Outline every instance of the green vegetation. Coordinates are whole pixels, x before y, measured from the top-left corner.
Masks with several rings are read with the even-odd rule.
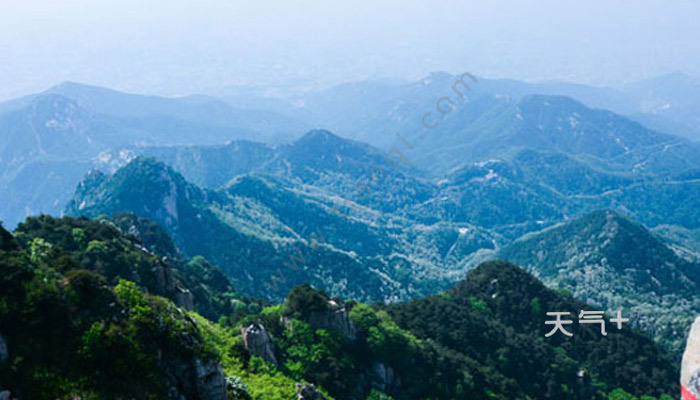
[[[588,306],[548,289],[521,269],[506,263],[487,263],[472,271],[464,281],[444,293],[402,304],[376,306],[333,298],[307,284],[291,289],[284,303],[268,307],[235,294],[229,285],[215,282],[220,278],[205,258],[180,259],[178,249],[160,240],[158,248],[170,251],[184,281],[173,271],[172,281],[180,285],[195,281],[214,297],[199,304],[213,304],[224,299],[226,306],[203,309],[216,313],[209,318],[176,306],[159,277],[172,266],[160,256],[144,248],[135,229],[126,235],[108,220],[39,217],[29,219],[12,235],[0,228],[0,334],[7,343],[10,360],[0,364],[0,384],[20,398],[134,398],[155,399],[184,397],[197,398],[198,378],[192,371],[208,363],[221,366],[227,382],[228,397],[233,400],[292,400],[301,381],[313,384],[328,400],[501,399],[628,399],[651,400],[675,393],[677,370],[671,366],[666,355],[647,338],[631,330],[612,330],[606,338],[589,326],[575,326],[573,338],[543,338],[545,310],[577,310]],[[271,335],[276,365],[247,350],[242,331],[253,323],[262,324]],[[141,229],[154,226],[141,221]],[[146,237],[164,238],[155,232]]]
[[[600,211],[591,213],[556,227],[534,234],[515,242],[501,250],[498,256],[534,272],[548,286],[570,291],[576,298],[588,301],[613,314],[620,310],[626,314],[635,316],[629,323],[645,331],[673,354],[675,360],[679,361],[685,344],[686,333],[695,317],[700,313],[700,259],[691,252],[670,244],[641,225],[611,211]]]
[[[0,251],[0,325],[11,355],[9,362],[0,366],[0,379],[18,398],[67,398],[77,395],[84,398],[164,398],[174,376],[178,377],[178,365],[188,365],[198,358],[205,359],[210,358],[196,334],[196,328],[189,318],[169,301],[158,296],[144,294],[133,282],[122,280],[113,288],[106,284],[106,279],[97,273],[80,268],[78,261],[66,257],[48,258],[37,264],[35,258],[26,250],[4,251]]]

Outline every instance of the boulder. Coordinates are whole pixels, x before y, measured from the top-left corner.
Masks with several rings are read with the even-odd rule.
[[[302,383],[300,384],[296,384],[296,390],[297,394],[296,399],[299,400],[327,400],[323,394],[318,391],[314,385],[306,383]]]
[[[198,359],[195,360],[196,384],[198,398],[204,400],[226,400],[228,399],[226,379],[220,364],[214,360],[204,361]]]
[[[272,336],[268,332],[262,324],[254,323],[241,329],[242,338],[246,349],[250,354],[263,358],[264,360],[273,364],[278,365],[274,352],[274,344]]]
[[[693,324],[688,337],[684,354],[682,359],[681,374],[681,392],[683,400],[696,400],[700,399],[700,317],[698,317]]]

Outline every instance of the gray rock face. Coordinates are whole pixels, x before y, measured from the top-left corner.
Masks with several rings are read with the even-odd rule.
[[[322,329],[335,330],[341,333],[346,338],[352,340],[356,339],[356,328],[350,321],[347,310],[344,305],[339,305],[332,300],[329,303],[329,310],[316,312],[312,313],[308,318],[308,323],[315,329]]]
[[[318,391],[315,386],[311,384],[304,383],[302,384],[296,384],[297,400],[326,400],[325,396]]]
[[[382,363],[375,362],[372,366],[373,380],[373,384],[379,389],[385,392],[389,391],[393,388],[400,385],[401,383],[400,377],[397,376],[392,368]]]
[[[5,340],[3,336],[0,334],[0,363],[3,363],[8,360],[9,356],[7,345]]]
[[[241,332],[245,347],[250,354],[263,358],[266,361],[278,365],[274,352],[274,343],[272,337],[261,323],[255,323],[241,329]]]
[[[681,370],[681,375],[682,395],[684,400],[697,400],[700,396],[700,316],[695,320],[688,337],[685,351],[683,356]]]
[[[218,362],[211,360],[204,362],[198,359],[195,362],[196,380],[197,379],[196,385],[198,398],[204,400],[228,400],[226,379],[221,366]]]
[[[160,290],[164,293],[173,293],[175,290],[175,280],[173,276],[172,270],[168,262],[167,257],[163,257],[152,270],[155,276],[159,290]]]
[[[178,287],[175,296],[175,302],[178,306],[190,311],[194,310],[194,299],[193,295],[190,290]]]

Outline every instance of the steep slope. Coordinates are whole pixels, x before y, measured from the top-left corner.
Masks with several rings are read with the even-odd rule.
[[[647,338],[625,326],[621,331],[608,322],[607,336],[601,336],[599,326],[576,324],[567,326],[573,334],[572,338],[561,335],[544,337],[552,328],[543,322],[551,319],[545,312],[570,312],[574,320],[581,310],[591,310],[588,306],[567,296],[544,287],[539,281],[516,266],[503,262],[485,263],[469,273],[464,281],[446,293],[400,305],[390,306],[387,310],[401,328],[407,329],[421,339],[431,339],[442,346],[477,360],[485,360],[490,367],[508,377],[503,383],[515,383],[520,390],[509,394],[509,398],[590,398],[595,386],[607,393],[617,387],[638,395],[676,394],[675,377],[677,369],[673,368],[662,352],[658,351]],[[634,378],[642,370],[647,382]]]
[[[298,271],[276,270],[292,257],[313,261],[312,237],[334,249],[378,263],[373,265],[382,277],[371,290],[374,297],[379,287],[390,288],[374,299],[402,298],[445,288],[449,281],[455,281],[487,250],[494,250],[523,235],[597,209],[610,208],[622,211],[650,227],[659,225],[692,231],[700,227],[699,195],[700,183],[695,172],[669,177],[608,170],[590,165],[578,156],[522,149],[509,159],[464,164],[439,180],[425,178],[407,164],[392,165],[380,151],[364,144],[340,138],[325,130],[312,131],[291,144],[275,147],[241,141],[222,147],[160,148],[154,152],[170,160],[184,173],[218,188],[212,191],[198,188],[166,168],[139,161],[110,177],[94,173],[78,189],[68,213],[94,215],[128,211],[159,221],[189,255],[204,254],[223,267],[236,280],[245,275],[232,273],[239,261],[221,254],[220,235],[208,233],[202,224],[221,227],[225,231],[237,232],[235,242],[249,246],[260,240],[274,244],[267,249],[282,248],[283,261],[256,272],[267,278],[240,287],[248,293],[270,296],[277,283]],[[329,291],[330,277],[315,282]],[[416,285],[393,293],[404,282]]]
[[[192,299],[186,300],[187,289],[173,276],[171,266],[110,225],[94,221],[41,217],[24,222],[12,238],[1,226],[0,264],[0,339],[6,352],[0,359],[0,392],[13,398],[129,397],[188,398],[207,400],[222,400],[226,398],[226,384],[215,354],[208,350],[194,320],[162,295],[187,307],[192,305]],[[217,314],[228,310],[224,307],[215,310]]]
[[[277,175],[305,185],[311,185],[325,190],[352,202],[372,209],[402,215],[402,209],[410,205],[430,199],[435,193],[435,185],[423,177],[421,172],[403,160],[396,154],[389,154],[367,144],[341,138],[326,130],[314,130],[292,143],[279,148],[276,157],[262,168],[263,172]]]
[[[696,254],[665,242],[642,226],[611,211],[598,211],[569,222],[529,235],[505,247],[498,252],[499,257],[521,265],[551,287],[570,290],[574,296],[609,311],[628,310],[632,324],[644,330],[678,356],[681,350],[683,337],[693,319],[700,311],[700,299],[697,294],[700,283],[700,257]]]
[[[118,228],[113,221],[77,219],[66,217],[60,219],[47,216],[29,218],[19,225],[14,233],[15,239],[23,248],[30,249],[36,257],[50,258],[66,263],[65,268],[77,268],[90,270],[103,276],[110,285],[116,285],[120,279],[133,280],[150,293],[168,298],[182,308],[196,311],[211,318],[234,311],[230,299],[241,298],[218,267],[212,265],[202,257],[190,260],[183,258],[165,233],[151,221],[138,218],[132,214],[115,214],[115,221],[122,229]]]
[[[189,181],[201,187],[213,189],[221,187],[236,176],[254,171],[260,168],[274,157],[276,152],[272,146],[264,143],[241,140],[236,140],[224,145],[202,146],[190,146],[138,147],[127,149],[130,154],[156,158],[170,166],[180,173]],[[110,154],[110,160],[115,160],[118,167],[130,160],[120,160],[118,154]]]

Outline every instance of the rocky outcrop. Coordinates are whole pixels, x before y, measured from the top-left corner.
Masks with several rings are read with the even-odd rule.
[[[175,294],[175,302],[178,306],[183,308],[187,310],[194,310],[194,296],[190,290],[184,288],[178,287]]]
[[[241,333],[245,348],[251,354],[262,358],[266,361],[278,366],[278,364],[274,352],[274,344],[272,336],[268,332],[262,324],[255,323],[241,329]]]
[[[199,399],[206,400],[228,400],[226,377],[220,364],[214,360],[204,361],[197,359],[195,361],[196,383],[196,390]]]
[[[7,345],[7,344],[3,336],[0,333],[0,364],[1,364],[8,360],[9,356]]]
[[[315,386],[311,384],[305,383],[296,384],[296,390],[297,394],[296,399],[299,400],[327,400],[325,396],[317,390]]]
[[[175,280],[173,276],[172,269],[169,264],[167,257],[163,257],[152,270],[157,284],[158,290],[164,293],[170,294],[175,292]]]
[[[700,317],[698,317],[693,324],[688,337],[686,346],[682,361],[681,372],[681,384],[682,398],[685,400],[696,400],[700,399]]]
[[[383,363],[376,362],[372,364],[372,386],[377,388],[384,392],[389,392],[393,389],[401,385],[401,380],[391,367],[388,366]]]
[[[353,341],[356,337],[356,328],[351,322],[346,308],[344,305],[340,305],[333,300],[328,301],[328,310],[312,312],[308,317],[306,322],[315,329],[321,329],[334,330],[340,333],[346,338]]]

